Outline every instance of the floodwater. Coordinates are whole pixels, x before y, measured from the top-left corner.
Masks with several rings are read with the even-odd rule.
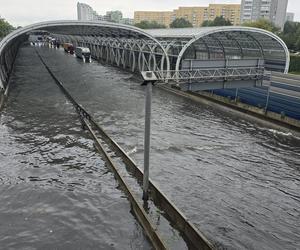
[[[27,47],[20,50],[11,84],[11,90],[7,106],[2,112],[0,124],[0,249],[151,249],[151,245],[146,238],[141,227],[130,211],[130,205],[105,163],[94,150],[93,142],[87,134],[83,132],[71,105],[65,99],[34,52],[33,48]]]
[[[105,163],[95,151],[89,135],[82,131],[76,115],[71,107],[41,64],[32,47],[24,47],[20,51],[11,83],[11,89],[7,106],[2,112],[0,119],[0,245],[7,249],[147,249],[151,248],[140,226],[130,212],[130,205]],[[223,111],[212,106],[195,103],[155,88],[153,94],[153,104],[150,177],[153,181],[195,225],[206,236],[220,249],[300,249],[300,138],[290,133],[282,132],[259,125],[233,113]],[[74,97],[125,150],[141,167],[143,163],[144,87],[131,74],[96,62],[86,63],[60,50],[45,48],[37,48],[45,61]]]

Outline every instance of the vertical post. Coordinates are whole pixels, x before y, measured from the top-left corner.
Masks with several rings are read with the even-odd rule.
[[[270,97],[270,92],[271,84],[268,88],[267,94],[267,98],[265,108],[265,114],[267,111],[268,106]]]
[[[1,110],[4,103],[4,92],[0,86],[0,110]],[[0,82],[1,84],[1,79]]]
[[[152,87],[152,82],[150,81],[146,83],[145,104],[145,124],[144,145],[144,165],[143,186],[143,200],[148,200],[149,177],[150,154],[150,137],[151,121],[151,117]]]
[[[188,91],[192,91],[192,85],[191,81],[189,81],[188,86]]]
[[[240,89],[236,88],[235,98],[235,102],[237,102],[238,94],[238,90]]]

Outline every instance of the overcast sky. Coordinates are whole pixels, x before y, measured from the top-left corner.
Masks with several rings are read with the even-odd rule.
[[[77,19],[77,11],[76,6],[78,1],[74,0],[51,0],[47,1],[43,0],[0,0],[0,16],[4,18],[15,26],[24,26],[33,23],[50,20],[59,20],[63,19],[68,20]],[[100,14],[105,14],[106,11],[111,10],[122,10],[124,17],[133,17],[134,10],[171,10],[175,9],[179,6],[206,6],[210,3],[240,3],[242,0],[83,0],[80,1],[88,4]],[[299,0],[289,0],[288,11],[295,13],[295,19],[300,22],[300,9]]]

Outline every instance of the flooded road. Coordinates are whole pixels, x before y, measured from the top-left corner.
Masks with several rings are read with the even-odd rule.
[[[90,137],[80,129],[80,124],[71,106],[65,99],[36,56],[32,47],[23,47],[20,52],[12,80],[9,100],[0,118],[0,202],[0,245],[13,248],[21,247],[51,249],[56,246],[66,249],[145,249],[151,248],[140,227],[130,212],[130,206],[108,168],[95,151]],[[220,249],[299,249],[300,221],[300,139],[293,135],[266,128],[233,114],[221,111],[211,106],[199,104],[154,88],[153,105],[150,177],[180,210]],[[61,50],[39,48],[40,53],[48,65],[71,93],[94,117],[98,122],[125,150],[142,168],[143,160],[144,98],[144,87],[129,73],[94,62],[87,64]]]
[[[67,103],[65,99],[44,67],[31,48],[24,48],[20,52],[11,84],[11,91],[7,106],[2,112],[0,119],[0,249],[151,249],[141,227],[130,212],[130,205],[122,191],[118,189],[118,184],[109,169],[94,150],[93,142],[82,130],[71,105]]]

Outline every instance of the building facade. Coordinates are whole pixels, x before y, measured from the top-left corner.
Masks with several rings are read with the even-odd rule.
[[[134,24],[139,23],[143,21],[147,21],[151,22],[155,21],[160,24],[164,25],[167,27],[169,26],[173,19],[173,12],[171,11],[135,11],[134,14]]]
[[[295,14],[290,12],[287,12],[286,19],[286,21],[294,22],[294,18]]]
[[[286,14],[288,2],[288,0],[242,0],[241,9],[241,22],[251,22],[256,21],[260,19],[265,19],[270,21],[282,29],[286,20]]]
[[[190,22],[195,27],[200,27],[204,21],[210,20],[210,21],[214,20],[217,16],[222,16],[226,19],[230,20],[233,25],[240,25],[240,11],[241,7],[240,4],[211,4],[206,7],[180,7],[172,11],[134,11],[134,23],[138,23],[142,21],[155,21],[160,24],[162,24],[168,27],[176,18],[183,18]]]
[[[84,3],[79,3],[78,1],[77,6],[77,12],[78,20],[83,21],[106,21],[110,22],[119,23],[130,25],[133,25],[133,19],[127,18],[123,18],[123,15],[121,11],[108,11],[107,10],[106,15],[100,15],[90,6]]]
[[[92,7],[84,3],[79,3],[78,1],[77,6],[77,14],[78,20],[83,21],[101,20],[102,20],[102,16],[98,15],[96,11],[94,11]]]

